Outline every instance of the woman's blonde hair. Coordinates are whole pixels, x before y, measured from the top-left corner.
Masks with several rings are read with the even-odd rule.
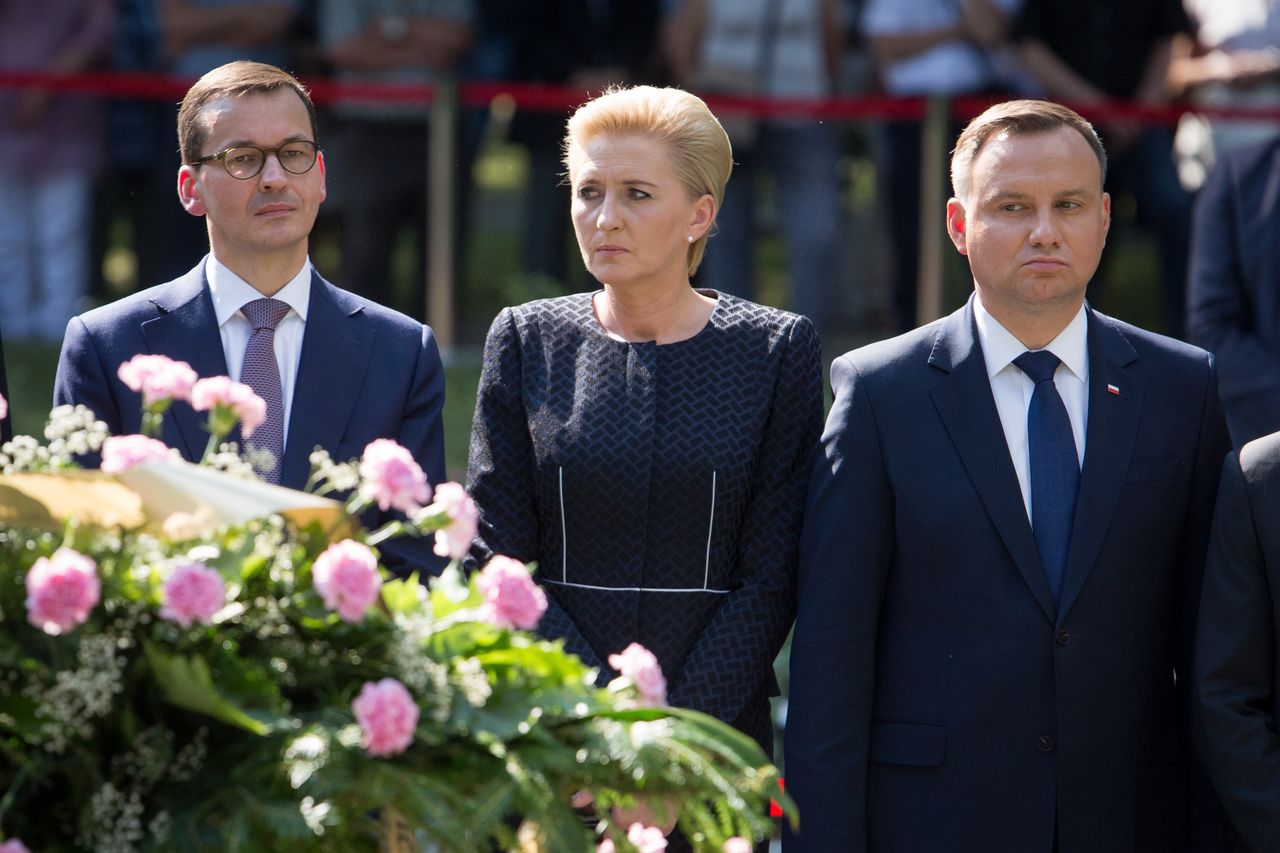
[[[563,160],[567,173],[571,169],[570,156],[572,149],[602,135],[643,135],[666,143],[671,153],[675,175],[694,199],[711,194],[718,212],[732,168],[732,150],[727,134],[701,98],[679,89],[647,86],[614,87],[578,108],[568,121],[563,147]],[[709,229],[688,248],[688,272],[692,277],[700,264],[711,233]]]

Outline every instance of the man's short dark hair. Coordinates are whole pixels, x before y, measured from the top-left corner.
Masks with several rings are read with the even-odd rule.
[[[952,152],[951,175],[954,195],[964,201],[970,189],[972,165],[988,139],[1002,133],[1014,136],[1048,132],[1064,127],[1076,130],[1090,146],[1098,160],[1100,172],[1100,186],[1106,182],[1107,158],[1103,145],[1092,125],[1076,112],[1060,104],[1044,100],[1023,99],[1005,102],[992,106],[971,121],[961,133]]]
[[[193,163],[201,157],[207,129],[201,115],[205,106],[212,101],[227,97],[237,97],[257,93],[268,93],[287,88],[293,90],[307,108],[313,140],[318,139],[316,112],[314,105],[305,87],[292,75],[272,65],[243,60],[225,64],[206,73],[187,91],[180,105],[177,124],[181,158],[184,163]]]

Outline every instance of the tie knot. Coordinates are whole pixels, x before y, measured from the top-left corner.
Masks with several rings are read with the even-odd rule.
[[[291,307],[286,302],[270,298],[261,298],[248,302],[242,306],[241,311],[249,322],[254,330],[267,329],[273,330],[289,311]]]
[[[1013,360],[1013,363],[1037,384],[1046,381],[1051,381],[1061,361],[1058,357],[1048,350],[1025,352]]]

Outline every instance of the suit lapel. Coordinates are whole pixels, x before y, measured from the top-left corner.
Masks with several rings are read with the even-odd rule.
[[[1059,610],[1060,616],[1065,616],[1086,581],[1107,533],[1128,473],[1138,431],[1146,382],[1125,368],[1139,357],[1128,341],[1106,318],[1088,309],[1089,401],[1084,462]]]
[[[305,484],[310,472],[310,454],[318,446],[335,453],[345,433],[363,384],[372,350],[372,334],[367,324],[357,321],[363,307],[356,299],[334,287],[314,273],[298,372],[295,383],[281,484],[299,489]]]
[[[204,272],[205,264],[203,260],[193,270],[175,281],[152,300],[160,313],[157,317],[142,323],[141,330],[150,352],[186,362],[203,378],[228,374],[228,369],[211,296],[206,285]],[[179,447],[186,459],[197,462],[203,454],[209,436],[204,428],[205,418],[188,405],[180,403],[171,406],[165,416],[165,432],[170,444]]]
[[[949,373],[932,391],[934,403],[976,491],[1022,576],[1050,622],[1055,621],[1055,609],[1049,584],[1041,562],[992,393],[983,355],[976,336],[971,298],[965,308],[952,314],[944,323],[929,358],[930,364]]]

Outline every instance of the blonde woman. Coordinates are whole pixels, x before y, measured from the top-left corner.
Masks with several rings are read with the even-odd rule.
[[[469,488],[481,511],[476,558],[502,553],[536,563],[551,604],[540,629],[601,671],[601,683],[613,676],[607,658],[636,641],[654,652],[667,679],[667,703],[711,713],[772,748],[769,697],[778,693],[771,666],[793,619],[793,582],[809,458],[822,426],[820,346],[809,319],[689,284],[713,229],[733,160],[726,132],[700,99],[681,90],[637,87],[612,90],[581,107],[569,121],[565,147],[574,227],[584,263],[602,289],[504,309],[488,335],[470,451]]]

